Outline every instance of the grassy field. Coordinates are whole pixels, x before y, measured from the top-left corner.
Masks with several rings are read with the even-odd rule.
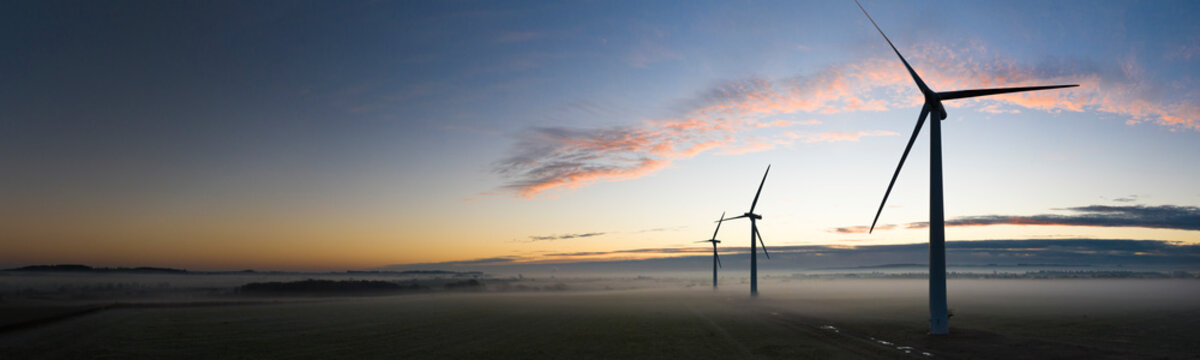
[[[698,359],[763,358],[819,359],[840,358],[1196,358],[1200,350],[1193,341],[1200,330],[1200,281],[1190,280],[993,280],[951,281],[952,335],[940,337],[927,336],[923,280],[819,280],[810,281],[764,282],[760,299],[749,299],[743,286],[732,284],[718,292],[699,287],[666,289],[508,293],[445,293],[359,298],[323,299],[253,305],[114,308],[31,328],[0,333],[0,358],[331,358],[453,358],[473,359],[522,358],[675,358]]]

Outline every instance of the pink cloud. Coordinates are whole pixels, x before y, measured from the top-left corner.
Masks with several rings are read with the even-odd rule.
[[[734,155],[767,150],[798,141],[805,143],[858,141],[864,137],[898,135],[890,131],[874,130],[811,132],[787,131],[764,136],[761,132],[775,128],[822,124],[817,120],[786,119],[790,116],[865,111],[879,111],[920,106],[922,100],[901,64],[886,53],[878,57],[830,66],[810,75],[776,80],[752,78],[720,83],[696,95],[677,117],[645,121],[635,125],[605,129],[537,128],[524,133],[512,156],[499,162],[495,170],[509,181],[505,188],[527,199],[548,191],[579,188],[599,182],[635,179],[663,169],[676,160],[687,159],[714,149],[720,155]],[[1133,58],[1122,63],[1122,77],[1114,79],[1080,71],[1069,65],[1052,68],[1029,67],[988,53],[986,47],[974,43],[953,48],[939,45],[920,46],[909,52],[912,65],[935,90],[946,90],[1042,84],[1081,84],[1078,88],[1012,94],[947,102],[952,112],[969,110],[993,113],[1019,113],[1024,109],[1042,111],[1101,112],[1123,117],[1127,124],[1153,123],[1175,130],[1200,130],[1200,107],[1192,102],[1155,98]]]

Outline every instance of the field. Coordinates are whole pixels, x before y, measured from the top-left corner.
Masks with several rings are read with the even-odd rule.
[[[1200,332],[1200,280],[951,280],[952,335],[937,337],[926,336],[925,282],[920,280],[839,280],[763,281],[761,298],[749,299],[745,285],[731,281],[719,291],[685,281],[648,282],[632,289],[598,290],[576,285],[580,290],[453,293],[449,292],[346,298],[252,299],[222,297],[130,303],[39,325],[0,332],[0,358],[333,358],[436,358],[487,359],[510,358],[674,358],[697,359],[766,358],[854,359],[863,358],[1064,358],[1068,359],[1195,358],[1200,355],[1200,345],[1193,341]],[[53,314],[53,305],[3,302],[6,314]],[[56,309],[78,309],[86,304],[70,302]]]

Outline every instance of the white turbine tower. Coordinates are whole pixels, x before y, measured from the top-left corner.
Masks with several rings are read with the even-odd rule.
[[[750,249],[751,269],[750,281],[751,291],[751,296],[758,297],[757,280],[757,245],[762,242],[762,248],[765,255],[770,258],[765,246],[757,229],[756,221],[762,219],[762,216],[753,212],[755,208],[765,180],[769,172],[770,166],[769,165],[759,186],[749,211],[740,216],[722,220],[731,220],[743,218],[749,218],[751,225]]]
[[[856,3],[899,58],[923,95],[925,100],[915,128],[886,191],[869,232],[873,231],[896,179],[917,136],[924,123],[926,116],[932,114],[935,120],[931,122],[931,143],[929,245],[930,263],[929,286],[930,332],[934,334],[945,334],[949,332],[946,287],[945,238],[944,227],[941,142],[940,121],[948,117],[941,101],[1008,93],[1074,87],[1079,85],[1060,85],[979,89],[937,92],[928,87],[890,41],[858,1]]]

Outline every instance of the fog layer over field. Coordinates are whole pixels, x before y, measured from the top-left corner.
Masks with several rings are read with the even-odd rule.
[[[750,299],[747,284],[729,277],[718,290],[692,279],[654,277],[482,279],[482,288],[469,291],[441,290],[385,296],[271,298],[249,297],[269,301],[233,306],[194,306],[114,308],[23,329],[0,332],[0,357],[89,357],[99,354],[120,357],[292,357],[511,358],[904,358],[928,353],[936,358],[1140,358],[1192,356],[1200,350],[1191,340],[1200,328],[1200,279],[1039,280],[1023,279],[949,280],[952,333],[946,337],[927,337],[926,281],[918,279],[764,279],[760,284],[761,298]],[[200,280],[213,275],[198,275],[193,284],[221,282],[232,278]],[[227,291],[219,299],[246,299]],[[192,292],[191,301],[213,298]],[[4,300],[10,311],[20,301]],[[188,303],[181,298],[169,302]]]
[[[711,258],[704,256],[622,262],[481,266],[499,273],[463,267],[328,273],[245,272],[190,272],[181,270],[93,269],[79,266],[49,267],[0,272],[0,358],[179,357],[599,358],[815,358],[1073,358],[1106,359],[1192,357],[1200,351],[1193,339],[1200,333],[1200,282],[1195,247],[1152,242],[1129,242],[1105,256],[1079,254],[1094,249],[1079,242],[1057,242],[969,244],[957,246],[948,284],[952,334],[944,337],[928,336],[927,269],[917,257],[921,246],[869,247],[855,251],[827,248],[784,249],[760,260],[759,298],[750,298],[746,254],[725,254],[717,289],[712,288]],[[835,267],[805,268],[825,257],[852,261]],[[1145,265],[1142,255],[1171,261]],[[1105,260],[1093,265],[1080,259]]]

